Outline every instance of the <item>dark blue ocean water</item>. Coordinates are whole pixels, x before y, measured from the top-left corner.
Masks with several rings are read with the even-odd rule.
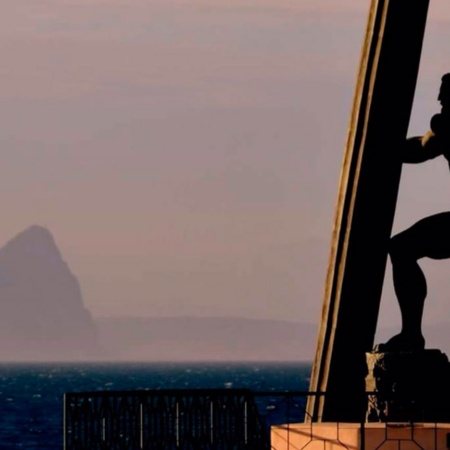
[[[116,390],[224,388],[246,388],[255,391],[304,391],[308,389],[311,365],[302,363],[152,363],[130,364],[98,364],[0,364],[0,450],[19,449],[31,450],[35,449],[58,450],[63,449],[63,393],[70,392]],[[275,401],[267,397],[264,402]],[[267,405],[267,411],[274,406]]]

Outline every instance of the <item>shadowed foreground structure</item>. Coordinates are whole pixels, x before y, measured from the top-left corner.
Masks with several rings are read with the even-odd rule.
[[[244,389],[163,390],[69,393],[65,395],[64,450],[141,450],[145,449],[184,450],[297,450],[303,448],[314,450],[330,450],[356,448],[360,450],[374,450],[378,448],[409,450],[420,448],[428,450],[446,450],[446,436],[450,429],[450,424],[418,423],[407,419],[428,414],[426,410],[415,410],[413,416],[403,416],[405,422],[393,424],[384,422],[370,423],[299,423],[304,421],[307,398],[327,396],[323,393],[300,392],[254,392]]]

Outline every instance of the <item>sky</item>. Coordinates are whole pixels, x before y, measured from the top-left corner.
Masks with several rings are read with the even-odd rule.
[[[3,163],[0,180],[0,203],[4,205],[0,245],[35,223],[49,228],[67,263],[80,281],[86,307],[97,317],[122,316],[218,316],[274,319],[317,323],[320,313],[337,189],[354,86],[369,4],[360,0],[151,0],[25,0],[0,3],[0,149]],[[430,9],[410,129],[412,135],[425,133],[431,116],[439,110],[436,98],[441,74],[450,71],[450,4],[445,0],[432,0]],[[440,159],[418,166],[404,166],[393,232],[400,231],[427,214],[450,209],[450,179],[446,162]],[[424,320],[429,323],[440,321],[450,313],[450,261],[422,261],[430,285]],[[379,323],[394,326],[399,320],[388,264]]]

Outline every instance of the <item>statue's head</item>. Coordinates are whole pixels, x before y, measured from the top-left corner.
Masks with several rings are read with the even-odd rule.
[[[442,76],[441,80],[441,84],[439,93],[438,98],[442,106],[450,106],[450,73],[447,73]]]

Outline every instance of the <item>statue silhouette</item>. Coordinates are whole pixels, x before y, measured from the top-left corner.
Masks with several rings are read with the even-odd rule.
[[[419,259],[426,257],[434,259],[443,259],[450,258],[450,211],[427,217],[419,221],[409,228],[390,238],[389,253],[392,264],[394,286],[402,317],[402,327],[401,332],[379,347],[384,351],[409,351],[425,349],[425,342],[421,329],[424,304],[427,293],[427,286],[425,276],[418,263]],[[442,76],[438,100],[442,106],[441,113],[432,117],[429,131],[423,136],[412,137],[406,140],[403,155],[403,163],[420,163],[442,155],[448,160],[450,169],[450,72]]]

